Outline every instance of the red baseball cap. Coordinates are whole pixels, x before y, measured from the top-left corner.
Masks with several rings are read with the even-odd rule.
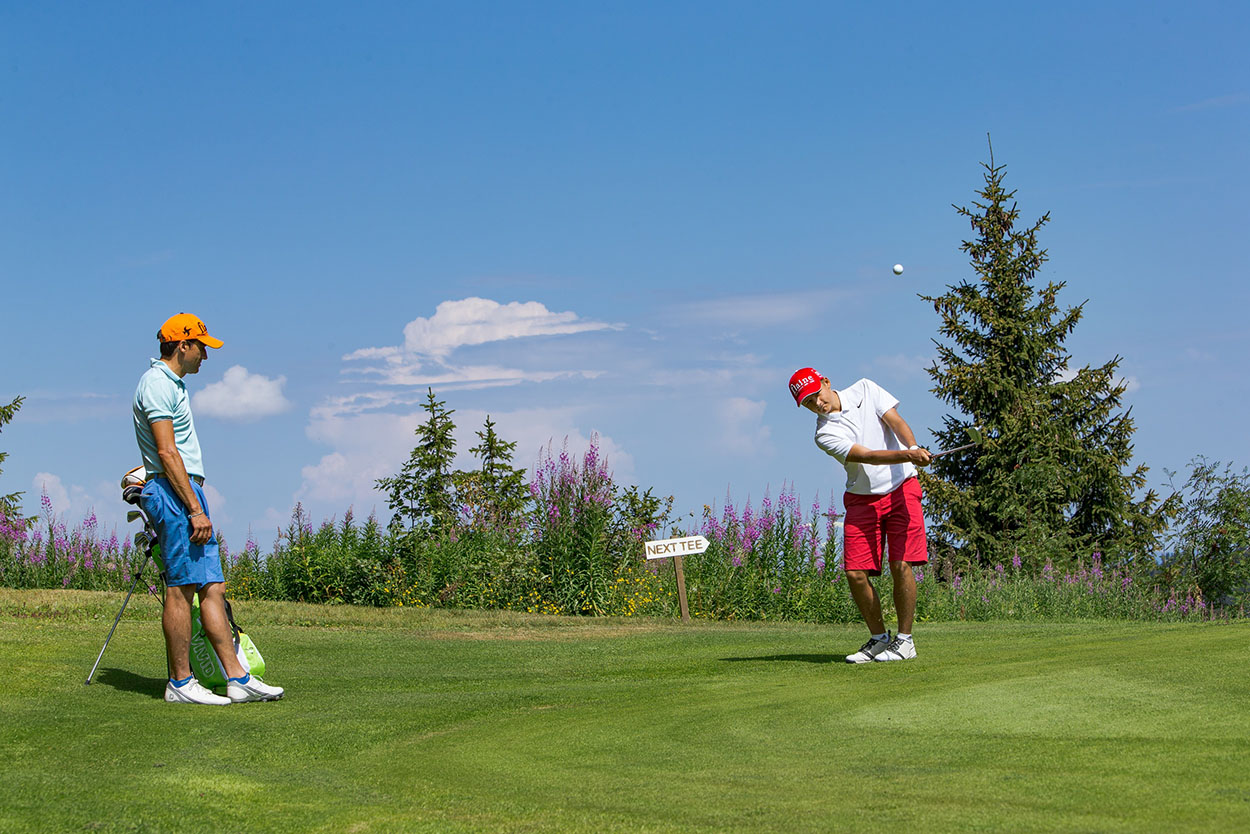
[[[789,389],[796,402],[796,406],[802,406],[803,400],[807,397],[818,392],[822,386],[823,377],[816,369],[809,367],[798,369],[791,377],[789,383]]]

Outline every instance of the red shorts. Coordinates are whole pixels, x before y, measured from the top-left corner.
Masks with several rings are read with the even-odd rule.
[[[927,563],[927,540],[921,503],[922,491],[917,478],[911,477],[892,492],[884,495],[864,495],[845,493],[844,498],[846,512],[844,523],[844,570],[864,571],[873,576],[881,575],[883,546],[888,546],[888,561],[915,564]]]

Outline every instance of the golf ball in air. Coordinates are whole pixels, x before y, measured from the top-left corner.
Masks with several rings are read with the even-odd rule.
[[[899,264],[895,264],[893,267],[893,272],[895,275],[899,275],[903,273],[904,269],[903,265]]]

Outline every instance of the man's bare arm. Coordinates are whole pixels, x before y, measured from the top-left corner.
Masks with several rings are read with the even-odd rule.
[[[191,525],[190,541],[197,544],[206,544],[212,538],[212,524],[199,502],[192,488],[181,454],[177,451],[172,422],[167,420],[161,420],[150,423],[163,471],[175,493],[187,509]]]
[[[875,464],[879,465],[909,462],[919,466],[927,466],[931,460],[931,454],[925,449],[871,450],[859,444],[854,444],[846,457],[847,462]],[[901,443],[907,446],[916,446],[914,435],[910,427],[895,408],[891,408],[881,418],[894,433]]]

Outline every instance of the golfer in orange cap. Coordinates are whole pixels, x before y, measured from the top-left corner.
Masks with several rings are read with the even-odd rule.
[[[274,700],[285,694],[282,688],[268,685],[242,668],[234,651],[233,636],[225,610],[224,574],[204,492],[204,467],[183,377],[198,372],[209,348],[220,348],[224,343],[210,335],[204,323],[194,315],[181,313],[168,319],[159,329],[160,354],[140,380],[132,403],[136,438],[143,457],[146,480],[142,493],[141,504],[157,530],[167,589],[162,621],[166,644],[170,676],[164,696],[167,702],[222,705],[243,701]],[[189,659],[192,599],[199,592],[202,625],[228,676],[226,697],[219,696],[201,685],[192,674]]]

